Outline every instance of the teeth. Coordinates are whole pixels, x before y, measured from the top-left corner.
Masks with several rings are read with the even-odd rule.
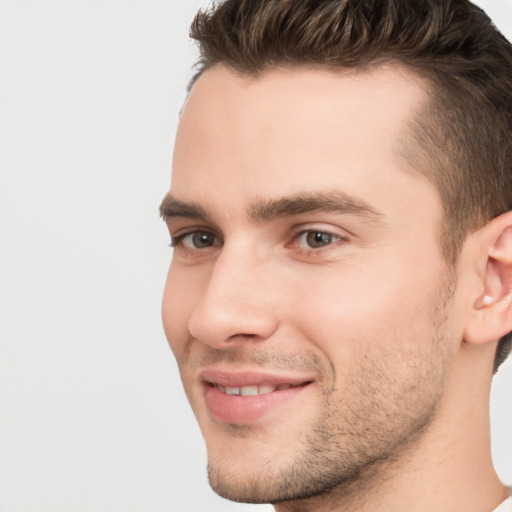
[[[273,392],[276,388],[275,386],[269,385],[261,385],[263,386],[259,386],[258,392],[260,393],[258,394],[267,394]]]
[[[229,395],[248,396],[254,396],[271,393],[277,389],[286,389],[292,386],[288,384],[277,387],[272,385],[251,386],[235,387],[225,387],[221,385],[216,386],[218,390],[225,393]]]
[[[240,394],[243,396],[254,396],[258,395],[258,386],[246,386],[241,388],[240,389]]]

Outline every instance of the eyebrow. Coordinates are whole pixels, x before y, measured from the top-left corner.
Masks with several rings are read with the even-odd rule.
[[[304,193],[272,200],[259,200],[249,208],[249,215],[252,220],[259,222],[264,222],[283,217],[311,213],[316,213],[327,212],[364,217],[373,220],[378,220],[383,217],[382,213],[372,207],[364,201],[341,191],[330,191],[326,192]]]
[[[168,194],[164,198],[159,209],[161,217],[165,220],[175,217],[178,217],[194,219],[204,219],[209,217],[205,209],[199,205],[194,203],[187,203],[179,200]]]
[[[383,214],[362,200],[341,191],[303,193],[281,198],[266,200],[258,199],[248,207],[248,217],[255,222],[268,222],[279,218],[304,214],[326,212],[347,215],[353,215],[377,221],[382,218]],[[207,219],[211,217],[203,207],[195,203],[184,202],[168,194],[164,199],[160,207],[160,215],[165,220],[176,217],[195,219]]]

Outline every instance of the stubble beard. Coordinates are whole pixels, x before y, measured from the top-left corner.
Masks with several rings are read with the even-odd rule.
[[[325,390],[316,424],[301,439],[289,441],[295,445],[282,448],[289,451],[288,463],[274,464],[270,459],[264,470],[251,471],[251,464],[248,460],[246,472],[234,474],[226,461],[209,460],[208,471],[210,485],[217,494],[232,501],[251,503],[277,503],[312,499],[329,495],[348,498],[353,494],[360,494],[366,488],[386,479],[386,475],[417,445],[435,417],[441,399],[447,361],[446,352],[447,341],[444,326],[447,320],[447,306],[452,296],[455,282],[451,282],[443,287],[440,301],[434,305],[430,350],[410,360],[401,359],[400,364],[409,364],[408,378],[397,383],[394,362],[398,361],[395,353],[390,353],[376,357],[363,357],[356,372],[344,384],[347,392],[337,395],[335,389]],[[232,425],[234,437],[246,437],[250,443],[251,426],[238,429]]]
[[[223,465],[210,460],[208,466],[208,474],[211,487],[219,495],[230,500],[249,503],[276,503],[309,499],[331,493],[346,497],[354,493],[360,493],[365,486],[372,487],[372,481],[377,474],[382,480],[385,467],[397,463],[401,454],[419,438],[434,418],[440,396],[436,396],[420,411],[397,413],[399,405],[394,412],[375,413],[382,405],[377,398],[374,404],[368,402],[354,415],[350,412],[346,414],[346,405],[341,402],[323,415],[304,440],[297,442],[290,440],[289,451],[294,453],[293,460],[285,466],[276,466],[270,459],[264,471],[253,472],[249,461],[246,473],[234,475]],[[233,426],[233,436],[251,438],[250,426],[239,429]],[[371,408],[373,413],[365,412]]]

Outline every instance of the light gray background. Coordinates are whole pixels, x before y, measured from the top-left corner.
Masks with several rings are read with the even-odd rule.
[[[202,0],[0,0],[0,511],[5,512],[185,512],[269,510],[268,506],[258,507],[228,503],[212,494],[206,482],[204,449],[197,426],[185,400],[174,363],[160,324],[160,299],[170,255],[167,233],[156,212],[169,184],[173,135],[195,52],[186,34],[192,17]],[[512,360],[495,379],[492,410],[495,460],[503,480],[512,483]],[[480,1],[507,35],[512,36],[512,0]]]

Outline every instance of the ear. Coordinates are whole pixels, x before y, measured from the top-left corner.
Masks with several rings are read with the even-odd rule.
[[[466,342],[474,344],[482,344],[497,340],[512,330],[512,210],[492,220],[476,233],[476,259],[478,278],[476,291],[471,298],[469,320],[466,325],[464,336]]]

